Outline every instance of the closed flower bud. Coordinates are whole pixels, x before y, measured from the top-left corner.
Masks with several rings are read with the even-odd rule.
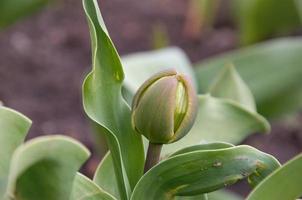
[[[175,142],[185,136],[189,131],[193,125],[197,112],[197,96],[194,88],[190,80],[186,76],[179,74],[174,70],[167,70],[169,71],[164,71],[153,76],[149,79],[140,87],[133,100],[132,109],[132,124],[135,130],[146,137],[151,143],[158,144],[163,144]]]

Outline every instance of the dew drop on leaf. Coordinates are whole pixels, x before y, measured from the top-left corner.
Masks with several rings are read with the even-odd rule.
[[[221,167],[222,166],[222,162],[216,161],[213,163],[213,167]]]
[[[119,81],[123,80],[122,79],[122,77],[120,73],[118,72],[117,71],[114,75],[116,80]]]

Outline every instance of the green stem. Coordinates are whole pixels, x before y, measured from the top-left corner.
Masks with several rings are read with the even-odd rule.
[[[163,145],[161,144],[156,144],[149,142],[148,150],[144,170],[145,173],[151,168],[158,163],[160,159],[160,155],[161,151]]]

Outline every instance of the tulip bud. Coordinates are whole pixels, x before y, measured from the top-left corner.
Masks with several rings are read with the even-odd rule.
[[[144,83],[139,89],[134,98],[132,106],[132,124],[135,130],[146,137],[151,143],[158,144],[163,144],[175,142],[185,136],[189,131],[193,125],[197,112],[197,95],[190,80],[186,76],[179,74],[174,70],[167,70],[159,73],[153,76]]]

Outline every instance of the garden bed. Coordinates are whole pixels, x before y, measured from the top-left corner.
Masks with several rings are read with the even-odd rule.
[[[84,75],[89,71],[90,53],[89,35],[85,19],[80,1],[65,0],[64,2],[51,5],[46,9],[21,23],[15,25],[0,33],[0,98],[4,104],[25,114],[34,121],[29,137],[31,138],[39,135],[54,134],[66,134],[78,139],[91,149],[93,148],[90,132],[90,128],[82,108],[81,95],[81,86]],[[214,30],[205,32],[200,40],[190,39],[183,34],[185,19],[186,1],[178,1],[168,0],[164,1],[156,0],[145,2],[137,0],[122,1],[112,0],[101,2],[101,8],[111,36],[121,55],[137,51],[148,50],[152,47],[150,32],[156,23],[161,23],[165,25],[172,45],[179,46],[184,49],[193,62],[233,49],[237,46],[238,40],[236,30],[223,14],[219,18]],[[283,163],[302,151],[302,130],[300,117],[297,122],[285,123],[273,122],[271,135],[253,135],[243,142],[273,155]],[[85,173],[91,175],[99,160],[98,156],[94,156],[95,159],[91,159],[84,169]],[[245,186],[239,184],[233,188],[241,193],[246,194]]]

